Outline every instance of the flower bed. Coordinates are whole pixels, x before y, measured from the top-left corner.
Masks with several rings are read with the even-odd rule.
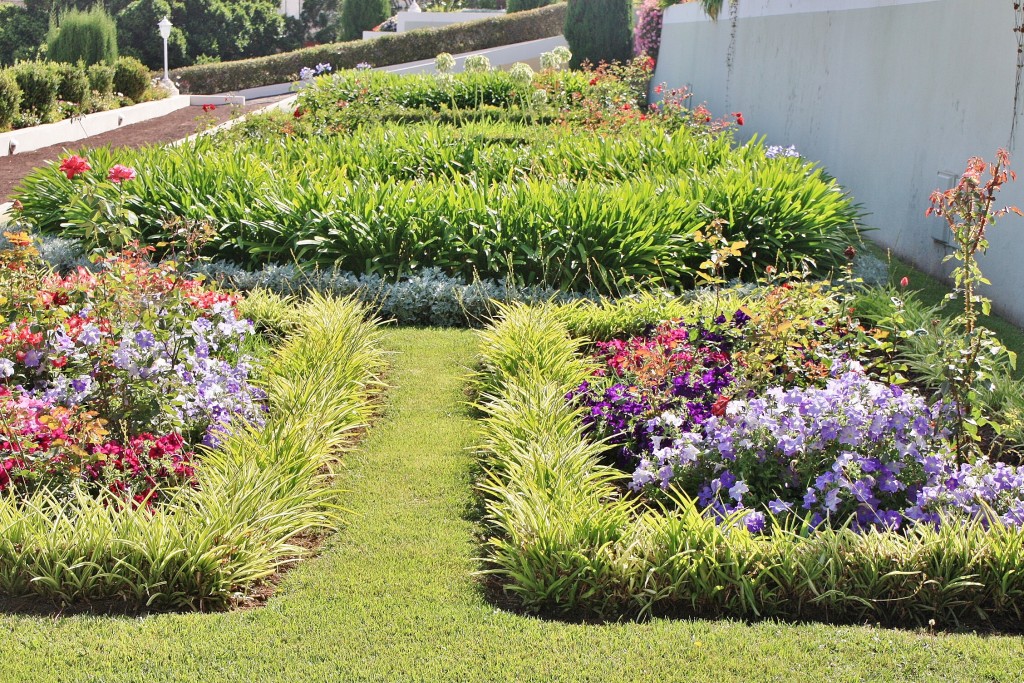
[[[0,253],[0,287],[10,293],[0,301],[0,315],[7,325],[0,333],[0,405],[5,416],[0,449],[0,490],[12,489],[23,495],[40,488],[68,491],[72,481],[83,480],[93,489],[106,489],[142,504],[154,504],[164,490],[194,481],[193,450],[198,443],[215,446],[220,435],[237,419],[259,426],[266,410],[265,393],[250,383],[251,359],[243,349],[252,324],[236,317],[237,296],[204,287],[198,281],[181,278],[170,264],[151,266],[136,254],[107,259],[96,273],[81,269],[64,276],[47,271],[34,261],[35,252],[26,235],[7,234],[16,248]]]
[[[895,296],[887,314],[855,315],[879,305],[880,294],[796,281],[778,281],[755,289],[698,292],[694,298],[508,307],[482,338],[482,369],[477,381],[483,420],[484,475],[479,484],[491,533],[485,567],[526,609],[614,618],[642,614],[698,614],[951,625],[967,623],[1010,625],[1021,608],[1024,480],[1017,468],[996,458],[1016,459],[1013,448],[973,455],[958,452],[950,436],[951,408],[930,398],[939,387],[920,375],[907,382],[906,346],[924,343],[902,332],[912,321],[890,326],[904,302]],[[588,348],[582,337],[603,340]],[[872,327],[871,317],[890,327]]]
[[[39,263],[31,241],[24,234],[6,233],[7,248],[0,252],[0,308],[6,324],[0,331],[0,531],[0,596],[35,596],[58,603],[115,599],[133,607],[212,608],[231,604],[257,583],[306,552],[292,539],[335,527],[339,519],[329,475],[331,466],[369,416],[371,397],[381,363],[373,326],[356,304],[318,297],[300,309],[281,299],[244,299],[183,276],[171,263],[149,264],[139,253],[128,253],[61,276]],[[285,341],[273,352],[238,308],[256,313],[262,329],[277,330]],[[84,160],[69,158],[64,165],[69,176],[86,172]],[[121,168],[108,182],[129,182],[130,169]]]

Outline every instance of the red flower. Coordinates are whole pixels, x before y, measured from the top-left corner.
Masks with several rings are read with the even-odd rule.
[[[65,173],[68,179],[72,179],[77,175],[81,174],[92,169],[86,159],[76,155],[72,155],[62,160],[59,170]]]
[[[623,111],[628,111],[632,108],[631,107],[628,103],[626,104],[624,104],[622,108]]]
[[[711,411],[713,416],[720,417],[724,416],[731,397],[724,395],[720,395],[713,405]]]
[[[117,184],[118,184],[126,180],[132,180],[136,178],[136,172],[133,168],[124,166],[120,164],[115,164],[110,170],[108,174],[108,179]]]
[[[659,85],[654,88],[654,92],[657,94],[661,94],[663,91],[663,86],[659,84]]]
[[[304,110],[300,107],[298,107],[294,110],[293,115],[295,119],[301,118],[304,114]]]
[[[594,86],[598,83],[598,79],[599,78],[595,77],[590,80],[589,85]]]
[[[206,104],[202,105],[202,110],[205,112],[211,112],[215,110],[216,110],[216,105],[211,103]]]
[[[57,358],[51,360],[51,364],[56,368],[62,368],[67,365],[68,359],[65,355],[61,357]]]
[[[735,117],[737,126],[744,126],[744,120],[742,112],[732,112],[731,116]]]
[[[909,285],[909,281],[908,277],[904,276],[900,281],[900,287],[905,288]]]

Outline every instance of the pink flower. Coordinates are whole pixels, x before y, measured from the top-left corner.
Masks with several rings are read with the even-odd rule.
[[[77,175],[81,174],[92,169],[86,159],[76,155],[72,155],[62,160],[59,170],[65,173],[68,179],[72,179]]]
[[[126,180],[132,180],[136,178],[136,172],[133,168],[117,164],[111,168],[108,174],[108,179],[114,183],[118,184]]]
[[[900,287],[905,288],[909,285],[909,281],[908,277],[904,276],[900,281]]]

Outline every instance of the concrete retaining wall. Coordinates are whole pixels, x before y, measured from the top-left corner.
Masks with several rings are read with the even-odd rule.
[[[727,8],[717,22],[711,22],[696,4],[673,6],[665,14],[661,51],[654,81],[671,87],[691,85],[695,103],[705,101],[716,115],[742,111],[747,124],[737,131],[741,139],[756,133],[765,134],[770,144],[795,145],[807,159],[819,160],[865,207],[867,224],[878,229],[869,236],[932,274],[943,276],[950,266],[940,262],[949,251],[944,221],[924,216],[932,190],[946,187],[962,173],[968,158],[977,155],[991,160],[997,148],[1022,149],[1010,141],[1017,53],[1012,3],[993,0],[740,0],[734,37]],[[999,312],[1024,325],[1024,221],[1007,217],[990,234],[991,248],[981,264],[993,285],[986,292]],[[1003,202],[1024,205],[1024,182],[1004,186]],[[1024,121],[1018,117],[1019,137],[1024,136]],[[733,50],[732,69],[726,68],[731,45]],[[1015,164],[1024,171],[1024,155]]]

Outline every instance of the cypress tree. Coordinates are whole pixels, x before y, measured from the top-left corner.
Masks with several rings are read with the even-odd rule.
[[[101,5],[97,4],[87,11],[71,10],[62,14],[58,23],[51,26],[47,41],[47,57],[50,61],[74,64],[82,60],[86,65],[101,63],[113,66],[117,59],[117,49],[116,26],[114,21]]]
[[[371,29],[385,21],[390,15],[390,0],[344,0],[340,17],[341,38],[346,39],[358,39],[362,37],[362,32]]]
[[[571,63],[572,68],[578,68],[585,59],[596,65],[601,61],[610,62],[616,60],[624,62],[632,57],[632,0],[569,0],[564,31],[565,36],[573,55]]]

